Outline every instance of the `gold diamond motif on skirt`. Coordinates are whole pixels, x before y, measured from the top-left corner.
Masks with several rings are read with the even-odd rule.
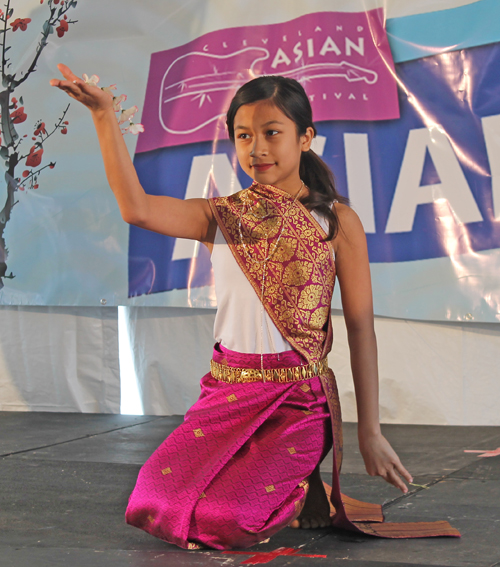
[[[314,413],[311,411],[306,410],[302,410],[305,415],[310,415]]]
[[[199,429],[194,429],[193,432],[196,438],[197,437],[204,437],[204,434],[201,428],[197,428]]]
[[[161,471],[163,475],[171,474],[172,472],[171,468],[169,467],[166,468],[162,470]]]
[[[266,486],[265,489],[267,493],[271,493],[271,492],[275,491],[275,489],[274,485],[268,485],[270,486]]]
[[[292,455],[297,453],[296,449],[294,447],[290,447],[288,448],[287,449],[291,456]]]
[[[307,392],[311,389],[309,385],[307,384],[303,384],[300,388],[303,392]]]
[[[231,395],[227,397],[227,401],[231,403],[232,402],[237,401],[238,398],[237,398],[235,394],[231,394]]]
[[[151,524],[153,524],[155,522],[155,518],[150,515],[149,515],[147,519],[148,519]]]

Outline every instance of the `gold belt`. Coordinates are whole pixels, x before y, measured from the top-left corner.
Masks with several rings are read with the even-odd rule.
[[[232,383],[242,383],[259,381],[268,382],[292,382],[306,380],[318,376],[327,372],[328,368],[327,357],[318,362],[306,365],[279,369],[260,369],[238,368],[220,364],[211,359],[211,374],[217,380]]]

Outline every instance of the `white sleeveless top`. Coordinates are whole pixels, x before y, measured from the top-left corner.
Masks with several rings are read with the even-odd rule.
[[[242,271],[234,257],[220,229],[217,227],[211,259],[214,273],[215,291],[217,302],[217,309],[214,327],[214,339],[230,350],[243,353],[260,354],[278,353],[293,349],[283,337],[265,310],[261,308],[260,298]],[[322,217],[313,212],[311,213],[325,231],[328,232],[328,222]]]

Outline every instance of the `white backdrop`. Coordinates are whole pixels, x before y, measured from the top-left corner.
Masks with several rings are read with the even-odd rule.
[[[123,308],[128,336],[122,337],[121,344],[130,344],[135,359],[134,370],[122,351],[122,393],[120,387],[117,310],[113,308],[68,308],[0,307],[0,410],[110,412],[120,412],[120,392],[124,410],[160,415],[183,414],[198,397],[200,377],[208,371],[211,353],[214,310],[185,308],[145,307]],[[424,322],[375,317],[375,323],[378,341],[381,390],[380,410],[382,422],[454,425],[500,425],[500,324]],[[335,310],[333,317],[336,342],[328,360],[337,377],[345,421],[357,421],[345,328],[341,314]]]
[[[13,307],[3,305],[0,309],[0,411],[47,411],[120,413],[120,382],[118,356],[118,341],[117,308]]]

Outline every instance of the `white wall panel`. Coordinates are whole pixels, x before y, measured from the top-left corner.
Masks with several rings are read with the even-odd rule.
[[[387,423],[470,425],[500,425],[500,324],[422,322],[377,317],[375,321],[379,350],[381,421]],[[118,360],[118,330],[116,308],[60,308],[2,307],[0,314],[0,411],[37,411],[120,412],[120,395]],[[212,333],[215,311],[206,309],[149,307],[124,308],[138,388],[145,414],[167,415],[185,413],[198,397],[200,378],[208,371],[213,343]],[[338,379],[344,420],[357,421],[345,326],[340,312],[334,311],[333,318],[335,334],[334,348],[328,359]]]
[[[375,317],[375,322],[378,344],[380,380],[380,421],[387,423],[439,424],[456,425],[500,425],[500,370],[500,324],[488,324],[425,322]],[[334,347],[329,359],[338,380],[344,419],[348,421],[356,421],[355,399],[349,365],[346,331],[342,316],[337,311],[333,317],[335,333]]]
[[[135,371],[139,390],[141,394],[144,413],[157,415],[170,414],[184,414],[197,399],[200,392],[199,384],[201,377],[209,371],[213,345],[213,327],[215,310],[187,308],[151,307],[126,308],[129,336],[135,362]]]
[[[118,355],[117,308],[18,307],[4,306],[0,308],[0,411],[46,411],[119,413],[120,391]]]

